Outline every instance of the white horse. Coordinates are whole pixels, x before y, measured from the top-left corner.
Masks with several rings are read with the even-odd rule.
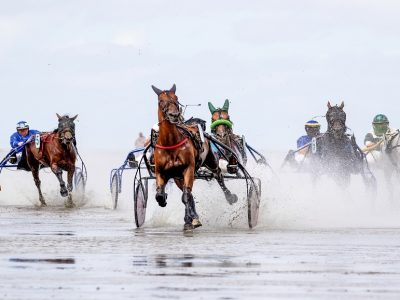
[[[383,172],[387,186],[389,192],[391,197],[393,196],[393,187],[398,185],[396,184],[400,182],[400,130],[397,129],[383,135],[380,141],[374,144],[363,149],[369,164],[374,171],[379,171]]]

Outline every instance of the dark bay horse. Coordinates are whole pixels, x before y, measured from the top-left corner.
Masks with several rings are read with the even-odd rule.
[[[197,126],[185,124],[181,114],[180,104],[176,95],[176,88],[175,83],[170,90],[161,90],[153,86],[151,87],[158,96],[158,115],[159,133],[155,147],[154,156],[156,183],[156,200],[161,207],[165,207],[167,196],[165,192],[165,187],[169,179],[174,179],[175,183],[182,191],[182,201],[185,205],[184,230],[191,230],[202,225],[195,208],[195,204],[192,193],[192,189],[196,172],[201,166],[205,166],[213,173],[224,193],[226,200],[231,204],[237,201],[237,196],[229,191],[225,185],[221,171],[218,164],[218,159],[210,149],[209,141],[196,138],[201,134]]]
[[[41,141],[39,146],[33,141],[27,145],[25,149],[27,157],[27,161],[33,175],[39,194],[39,199],[42,206],[47,206],[41,191],[41,182],[39,178],[39,172],[40,166],[50,167],[52,171],[56,176],[60,184],[60,192],[63,197],[69,197],[65,203],[65,207],[73,207],[74,205],[71,193],[73,189],[73,178],[75,170],[76,155],[75,146],[75,126],[74,122],[77,116],[71,118],[67,115],[61,116],[57,114],[58,120],[58,127],[55,131],[46,133],[41,133]],[[67,187],[62,177],[62,172],[63,170],[67,172]]]
[[[247,157],[243,138],[233,133],[233,124],[231,121],[229,114],[229,101],[230,100],[226,99],[222,108],[215,108],[211,102],[208,102],[208,106],[210,111],[212,115],[211,122],[211,131],[215,138],[222,143],[233,150],[242,165],[246,165],[247,161]],[[238,169],[237,164],[238,164],[237,160],[234,156],[229,153],[225,152],[225,156],[228,158],[228,162],[227,171],[230,173],[236,173]],[[218,155],[218,152],[215,153]]]
[[[365,157],[362,151],[356,143],[354,135],[350,135],[346,134],[347,129],[346,122],[346,114],[343,109],[344,107],[344,102],[342,102],[340,106],[337,105],[333,106],[328,102],[328,110],[326,114],[326,119],[328,126],[327,132],[317,139],[316,144],[316,155],[319,159],[320,166],[319,171],[320,174],[327,174],[332,176],[338,184],[345,187],[349,185],[351,174],[361,174],[366,184],[370,186],[375,184],[375,178],[369,170]]]

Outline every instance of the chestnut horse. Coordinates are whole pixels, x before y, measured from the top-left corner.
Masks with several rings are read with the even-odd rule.
[[[231,193],[225,185],[221,171],[218,165],[218,159],[210,149],[209,141],[206,139],[200,144],[196,138],[199,134],[199,130],[197,126],[184,124],[180,108],[180,104],[176,95],[176,88],[175,83],[170,90],[161,90],[153,86],[152,87],[154,91],[158,96],[158,114],[159,134],[154,152],[154,156],[156,183],[157,188],[155,197],[158,203],[161,207],[165,207],[167,196],[165,192],[165,187],[169,179],[174,179],[175,183],[182,191],[182,201],[185,205],[184,230],[191,230],[202,225],[195,208],[195,204],[192,193],[192,189],[197,169],[203,166],[211,171],[221,187],[225,195],[226,200],[231,204],[237,202],[237,196]]]
[[[229,115],[229,101],[230,100],[226,99],[222,108],[215,108],[211,102],[208,102],[208,106],[210,111],[212,115],[211,122],[211,131],[215,138],[222,143],[231,149],[235,153],[236,157],[230,153],[224,152],[225,156],[228,160],[227,171],[230,173],[237,173],[238,169],[238,163],[237,158],[239,158],[241,164],[246,165],[247,161],[247,157],[243,138],[233,133],[232,129],[233,125]],[[220,156],[220,159],[224,159],[220,154],[218,150],[216,155]]]
[[[34,141],[26,145],[26,149],[27,161],[33,175],[39,194],[39,199],[42,206],[47,206],[41,191],[41,182],[39,178],[39,172],[40,166],[50,167],[52,171],[56,176],[60,184],[60,192],[63,197],[69,197],[65,203],[65,207],[73,207],[74,205],[71,193],[73,189],[73,183],[72,183],[75,170],[76,155],[75,128],[74,122],[77,117],[77,115],[71,119],[68,115],[61,116],[57,114],[58,120],[58,128],[54,132],[42,133],[40,134],[41,138],[40,146],[36,145]],[[62,177],[62,170],[67,171],[67,187]]]

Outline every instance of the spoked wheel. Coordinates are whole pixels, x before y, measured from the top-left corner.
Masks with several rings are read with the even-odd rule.
[[[262,192],[257,192],[256,187],[252,185],[251,185],[249,189],[248,198],[247,197],[248,205],[248,223],[250,228],[254,228],[257,225],[258,221],[260,202],[260,193]]]
[[[145,221],[147,202],[147,181],[139,180],[141,181],[137,181],[136,190],[135,188],[134,195],[134,203],[135,221],[136,225],[138,228],[142,226]]]
[[[111,188],[112,207],[114,209],[118,208],[117,207],[119,190],[120,186],[119,178],[116,172],[112,177]]]
[[[74,181],[75,189],[79,194],[84,195],[85,192],[86,180],[83,175],[81,171],[80,170],[76,172],[75,171]]]

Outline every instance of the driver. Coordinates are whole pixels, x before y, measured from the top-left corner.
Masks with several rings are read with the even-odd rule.
[[[364,141],[364,143],[368,150],[377,150],[379,151],[378,147],[381,141],[382,141],[385,134],[391,134],[395,132],[389,127],[389,120],[386,115],[383,114],[379,114],[374,117],[372,124],[372,128],[370,132],[366,134]]]
[[[309,143],[313,140],[311,139],[320,135],[320,125],[317,121],[313,120],[310,120],[305,123],[305,127],[306,135],[301,136],[297,141],[297,148],[300,148]]]
[[[309,147],[304,147],[311,142],[314,137],[318,137],[320,134],[320,123],[314,120],[310,120],[305,123],[305,127],[306,135],[304,135],[297,139],[297,151],[290,150],[285,159],[285,161],[289,162],[292,166],[293,167],[298,167],[298,164],[303,161],[308,152]],[[305,148],[301,149],[303,147]]]
[[[30,137],[41,132],[29,128],[29,124],[25,121],[21,121],[16,124],[16,129],[17,131],[13,134],[11,135],[10,140],[10,144],[11,148],[15,149],[21,146],[27,142]],[[21,147],[20,149],[10,157],[9,161],[11,164],[15,164],[19,161],[19,166],[23,164],[26,159],[25,154],[24,147]]]

